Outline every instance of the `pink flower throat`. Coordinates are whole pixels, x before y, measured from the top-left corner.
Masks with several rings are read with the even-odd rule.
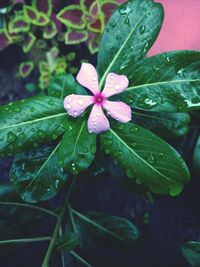
[[[103,105],[105,101],[105,96],[100,93],[99,93],[95,95],[94,96],[94,104],[101,105]]]

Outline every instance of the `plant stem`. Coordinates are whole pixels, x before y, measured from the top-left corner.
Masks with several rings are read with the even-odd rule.
[[[65,263],[64,254],[62,250],[61,251],[61,256],[62,266],[65,267]],[[62,237],[63,233],[62,226],[61,224],[59,231],[59,236]]]
[[[49,267],[49,263],[52,252],[61,226],[63,217],[67,208],[69,197],[71,193],[73,186],[76,180],[76,177],[74,177],[74,178],[67,193],[67,195],[65,199],[61,210],[57,219],[57,221],[52,235],[50,243],[48,248],[43,262],[41,267]]]
[[[30,238],[18,239],[2,240],[0,241],[0,245],[12,243],[20,243],[35,242],[46,241],[51,240],[51,238],[49,235],[48,237],[44,237]]]
[[[74,251],[70,251],[70,254],[74,256],[76,258],[81,262],[87,266],[90,267],[92,267],[92,265],[91,265],[87,262],[81,257],[76,253]]]
[[[74,232],[77,233],[77,230],[76,225],[74,219],[74,217],[72,211],[71,205],[70,204],[68,205],[69,215],[70,221]]]
[[[52,216],[56,217],[60,216],[59,215],[52,211],[44,208],[42,208],[38,206],[36,206],[29,204],[14,202],[6,202],[0,201],[0,205],[14,205],[24,207],[30,208],[38,210],[42,212],[44,212]]]

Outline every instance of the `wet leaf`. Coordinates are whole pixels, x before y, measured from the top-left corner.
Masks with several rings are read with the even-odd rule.
[[[26,153],[22,153],[17,155],[13,163],[10,175],[11,181],[13,185],[17,190],[21,196],[24,201],[33,203],[36,202],[48,200],[50,198],[51,198],[61,189],[67,178],[67,174],[64,173],[58,162],[57,153],[59,144],[55,147],[44,147],[37,150],[30,151]]]
[[[49,96],[58,97],[56,98],[64,99],[65,97],[66,96],[70,94],[78,94],[85,95],[86,93],[86,92],[83,87],[78,84],[75,79],[71,74],[61,74],[57,76],[51,81],[51,82],[48,88],[48,92]]]
[[[135,177],[138,184],[141,184],[155,193],[174,196],[180,194],[185,184],[190,181],[190,175],[185,163],[176,150],[157,136],[137,125],[129,123],[127,124],[113,123],[111,129],[101,136],[101,140],[107,154],[109,153],[126,172],[127,176],[131,178]]]
[[[169,139],[170,138],[179,137],[184,135],[188,132],[189,128],[190,120],[190,115],[187,113],[179,113],[149,112],[133,112],[133,119],[134,123],[138,124],[163,138]]]
[[[163,22],[163,9],[161,5],[150,0],[132,0],[123,4],[113,13],[105,29],[100,45],[98,57],[98,71],[101,78],[100,86],[102,87],[106,77],[109,72],[121,73],[126,74],[124,71],[125,68],[129,69],[129,68],[133,69],[134,64],[143,58],[151,47],[157,37]]]
[[[74,249],[79,245],[80,239],[80,235],[78,233],[70,232],[66,234],[65,234],[61,237],[58,238],[56,244],[57,249],[59,250],[66,251],[70,251]]]
[[[197,141],[194,152],[193,159],[193,166],[196,173],[199,173],[200,171],[200,135],[197,140]]]
[[[84,222],[85,226],[87,226],[88,232],[94,236],[98,236],[110,238],[122,242],[126,244],[131,244],[136,241],[139,237],[139,232],[137,228],[137,227],[128,220],[120,217],[103,214],[95,212],[80,213],[74,210],[73,211],[73,212],[80,221]]]
[[[19,152],[25,151],[32,148],[37,148],[46,143],[52,140],[56,139],[63,133],[64,133],[69,124],[70,119],[64,109],[63,106],[62,100],[52,97],[42,96],[38,96],[27,99],[18,101],[0,107],[0,156],[4,156],[6,155],[10,156]]]
[[[82,117],[78,119],[73,120],[68,130],[64,134],[59,147],[58,152],[59,161],[62,167],[67,170],[74,174],[78,174],[79,172],[84,170],[88,168],[93,160],[96,150],[96,134],[89,134],[87,126],[87,121]]]
[[[191,265],[191,266],[195,267],[199,267],[200,265],[200,242],[197,242],[192,241],[185,243],[182,248],[182,252],[185,257]]]
[[[121,98],[132,106],[141,109],[154,111],[177,112],[182,112],[200,108],[200,53],[195,51],[174,51],[162,54],[161,54],[145,59],[134,66],[134,68],[126,69],[124,73],[126,74],[129,80],[129,88],[122,94]]]

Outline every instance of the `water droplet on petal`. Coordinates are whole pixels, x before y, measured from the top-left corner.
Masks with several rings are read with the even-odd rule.
[[[84,103],[85,102],[81,99],[80,98],[78,102],[81,107]]]
[[[115,84],[115,89],[118,90],[120,89],[120,85],[119,84]]]

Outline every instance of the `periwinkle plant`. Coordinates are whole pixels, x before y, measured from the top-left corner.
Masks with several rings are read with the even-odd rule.
[[[75,95],[83,95],[86,100],[91,98],[86,89],[90,88],[78,78],[79,84],[71,74],[65,74],[55,77],[49,87],[47,96],[37,96],[9,104],[0,108],[0,146],[1,156],[17,154],[11,172],[11,181],[25,201],[34,203],[48,199],[54,196],[68,179],[74,179],[82,172],[87,170],[95,158],[95,153],[103,148],[125,172],[129,179],[135,179],[138,184],[155,193],[174,196],[180,194],[184,187],[190,180],[190,174],[185,162],[175,149],[155,134],[137,124],[138,117],[145,116],[156,126],[151,130],[156,132],[158,127],[169,134],[180,136],[187,132],[190,120],[187,112],[200,108],[200,53],[196,51],[174,51],[161,54],[149,58],[145,56],[158,36],[163,20],[163,9],[161,5],[150,0],[131,0],[118,8],[113,14],[107,24],[100,44],[97,67],[99,82],[99,90],[103,89],[106,84],[106,78],[114,73],[118,77],[127,77],[125,91],[119,86],[120,94],[112,95],[112,87],[106,87],[107,96],[112,96],[113,103],[124,102],[128,113],[131,105],[132,111],[132,119],[129,123],[131,115],[126,115],[127,119],[124,123],[113,121],[102,130],[102,121],[97,121],[90,134],[87,127],[88,110],[75,110],[80,99],[76,98],[76,103],[73,110],[79,118],[74,118],[67,114],[66,110],[70,113],[72,102],[66,100]],[[116,105],[116,112],[123,117],[124,108],[120,110]],[[178,128],[182,127],[182,131],[174,130],[174,124]],[[171,121],[170,125],[165,123],[164,118]],[[80,214],[75,212],[76,215],[82,218]],[[98,77],[95,73],[95,83]],[[165,136],[160,131],[159,136]],[[159,118],[159,123],[154,121]],[[89,70],[85,71],[89,76]],[[145,126],[145,121],[141,124]]]

